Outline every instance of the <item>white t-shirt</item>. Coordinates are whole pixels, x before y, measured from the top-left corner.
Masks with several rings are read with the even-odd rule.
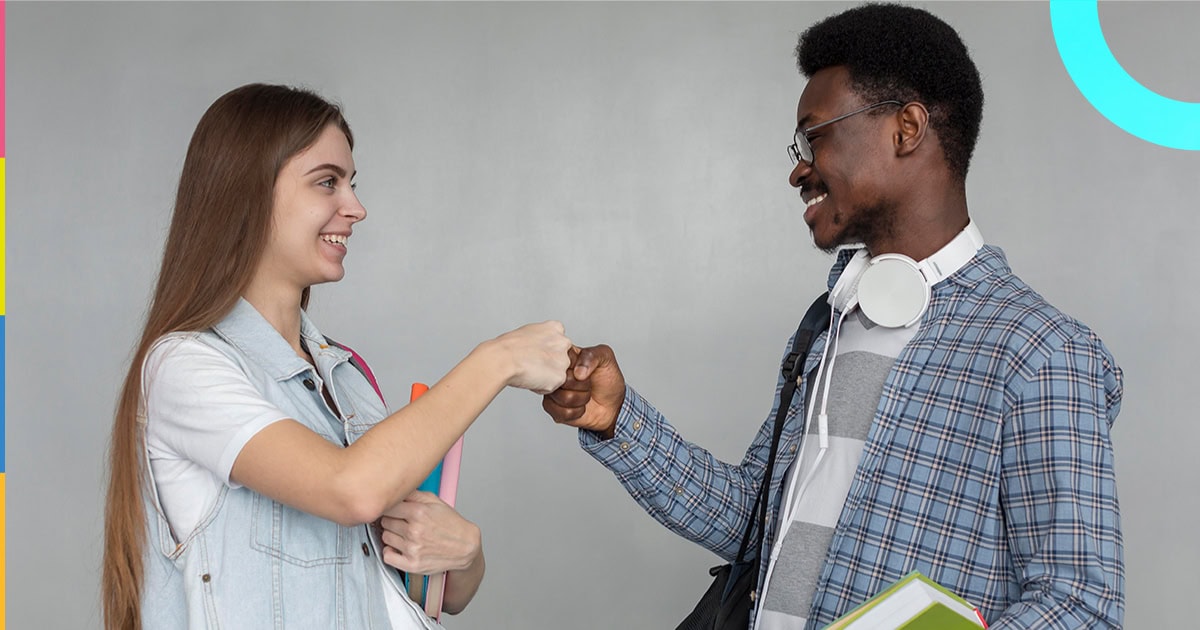
[[[184,540],[212,508],[224,484],[232,488],[241,487],[230,479],[233,464],[244,445],[264,427],[290,416],[265,399],[233,361],[217,350],[183,333],[165,336],[153,345],[143,365],[143,402],[146,421],[146,444],[159,498],[166,517],[177,540]]]
[[[184,540],[213,508],[223,484],[235,489],[241,486],[230,479],[232,467],[241,450],[249,440],[266,426],[290,416],[265,399],[233,361],[217,350],[193,338],[187,333],[173,333],[163,337],[153,345],[143,364],[142,412],[146,423],[146,443],[159,501],[176,540]],[[390,587],[386,576],[381,576],[389,617],[395,630],[442,628],[420,611],[409,598]]]

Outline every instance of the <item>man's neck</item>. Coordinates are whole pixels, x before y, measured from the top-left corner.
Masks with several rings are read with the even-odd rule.
[[[926,189],[925,193],[915,195],[901,204],[897,213],[895,226],[891,233],[873,243],[866,243],[872,256],[887,253],[899,253],[920,262],[941,249],[963,230],[969,222],[965,189],[959,188],[941,188],[941,194]]]

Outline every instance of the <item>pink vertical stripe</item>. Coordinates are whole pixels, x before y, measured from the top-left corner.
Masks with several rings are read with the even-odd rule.
[[[6,27],[5,22],[5,4],[4,0],[0,0],[0,158],[6,157],[5,146],[5,129],[6,125],[5,112],[5,72],[6,60],[4,55],[6,47],[5,36]]]
[[[451,507],[455,507],[460,469],[462,456],[463,436],[460,436],[445,456],[443,460],[443,466],[440,484],[439,497]]]

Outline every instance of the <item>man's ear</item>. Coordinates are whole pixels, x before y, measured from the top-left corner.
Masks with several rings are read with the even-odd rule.
[[[918,102],[909,102],[896,114],[899,126],[894,138],[896,153],[898,157],[913,153],[924,140],[928,132],[928,125],[929,113],[925,106]]]

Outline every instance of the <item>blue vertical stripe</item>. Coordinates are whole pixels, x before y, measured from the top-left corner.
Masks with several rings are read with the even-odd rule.
[[[6,472],[5,457],[5,436],[6,432],[5,415],[5,388],[0,385],[0,473]],[[5,376],[5,317],[0,314],[0,383],[6,383]]]

